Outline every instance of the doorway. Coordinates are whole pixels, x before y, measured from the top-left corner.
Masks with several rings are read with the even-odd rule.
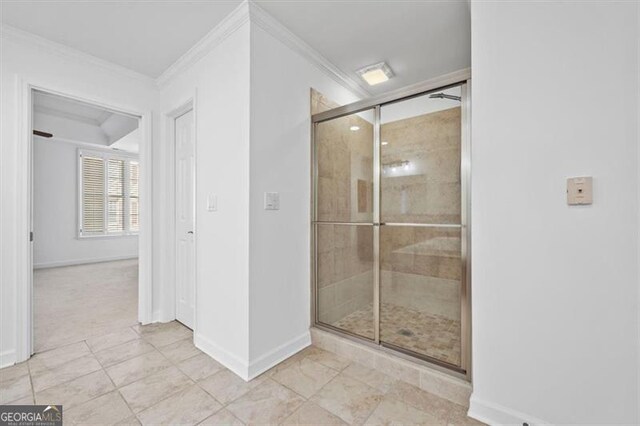
[[[175,286],[176,314],[176,319],[183,324],[193,330],[195,322],[195,273],[196,269],[195,246],[195,126],[193,108],[174,118],[175,164],[175,200],[176,282]]]
[[[131,333],[130,327],[139,323],[139,247],[141,183],[141,160],[139,153],[142,140],[141,116],[42,89],[31,89],[31,203],[32,313],[31,353],[38,353],[72,344],[92,341],[114,333]]]
[[[313,318],[316,326],[434,365],[469,378],[470,357],[469,282],[468,163],[469,153],[467,132],[468,102],[467,81],[458,81],[445,86],[436,86],[408,93],[384,95],[379,98],[333,109],[313,116],[314,166],[313,247]]]

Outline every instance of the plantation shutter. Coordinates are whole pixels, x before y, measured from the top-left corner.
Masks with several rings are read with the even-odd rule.
[[[84,234],[103,233],[105,229],[104,216],[104,202],[105,198],[104,189],[104,160],[100,158],[83,155],[81,160],[82,168],[82,227],[81,232]]]
[[[129,211],[129,231],[139,231],[139,163],[131,160],[129,170],[129,204],[130,202]]]
[[[109,159],[107,163],[108,171],[108,232],[124,232],[125,220],[124,200],[125,196],[125,164],[124,160],[116,159]]]

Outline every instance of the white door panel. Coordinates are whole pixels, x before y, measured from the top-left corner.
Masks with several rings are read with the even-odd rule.
[[[195,244],[194,240],[195,224],[195,135],[193,111],[192,110],[175,119],[175,133],[176,183],[175,187],[176,213],[176,319],[188,327],[193,329],[195,318]]]

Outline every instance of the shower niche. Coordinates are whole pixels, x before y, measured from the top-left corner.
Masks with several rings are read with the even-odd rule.
[[[469,227],[467,222],[468,194],[467,81],[457,81],[445,87],[424,89],[420,92],[359,102],[313,115],[313,206],[312,213],[313,243],[313,316],[316,326],[434,364],[463,375],[469,374],[469,300],[468,259]]]

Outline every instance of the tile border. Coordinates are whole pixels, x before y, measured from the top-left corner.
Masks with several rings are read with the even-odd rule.
[[[388,375],[440,397],[468,408],[472,389],[471,384],[464,380],[453,377],[424,365],[412,362],[375,349],[363,344],[349,340],[325,331],[312,327],[310,331],[312,344],[320,348],[374,369],[383,371]]]

